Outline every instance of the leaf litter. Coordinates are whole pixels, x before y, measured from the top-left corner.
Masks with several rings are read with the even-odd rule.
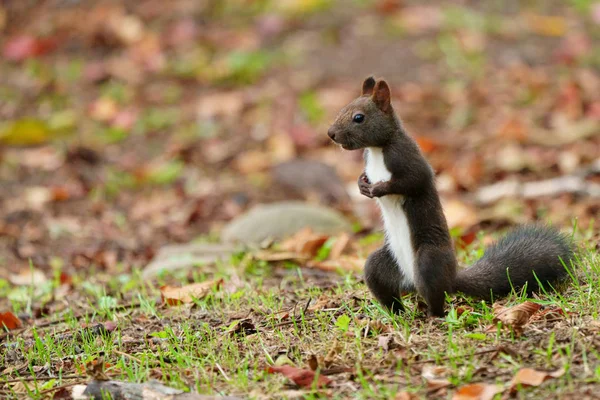
[[[506,330],[494,340],[515,345],[516,352],[480,353],[469,345],[481,346],[481,308],[475,303],[457,310],[458,319],[432,326],[416,314],[395,319],[377,312],[359,276],[366,257],[381,243],[377,206],[352,195],[362,164],[361,155],[332,148],[325,134],[329,119],[357,93],[356,80],[372,72],[390,78],[402,117],[437,172],[452,233],[462,240],[460,251],[471,252],[482,242],[475,233],[547,217],[565,228],[576,215],[581,228],[597,215],[597,172],[588,169],[598,158],[599,79],[591,52],[596,38],[587,25],[597,23],[597,5],[553,5],[544,10],[517,7],[510,15],[477,7],[437,4],[414,6],[387,0],[363,6],[349,19],[338,2],[298,1],[249,7],[247,16],[237,15],[237,6],[151,2],[129,7],[101,2],[60,6],[45,1],[26,8],[13,1],[0,5],[0,29],[6,34],[0,71],[3,77],[0,134],[0,307],[12,327],[21,316],[22,328],[1,333],[3,363],[17,364],[22,360],[10,345],[17,335],[32,344],[32,325],[44,336],[66,330],[63,340],[70,341],[79,328],[64,326],[69,315],[94,320],[107,315],[129,344],[123,352],[134,358],[164,350],[169,328],[184,339],[182,324],[191,323],[198,334],[208,338],[207,326],[228,337],[263,370],[267,359],[284,350],[295,365],[309,354],[317,354],[317,369],[326,368],[323,355],[330,356],[331,367],[375,372],[361,376],[382,397],[415,398],[403,389],[444,396],[451,386],[427,392],[428,382],[466,379],[469,375],[452,364],[474,352],[475,365],[491,365],[483,382],[457,386],[455,395],[487,398],[508,370],[499,359],[533,368],[513,390],[529,385],[534,397],[539,380],[554,379],[540,369],[548,362],[539,347],[548,344],[554,364],[574,328],[593,335],[597,320],[567,305],[521,306],[495,310],[500,323],[522,336],[514,343]],[[358,233],[295,236],[287,251],[263,247],[234,271],[229,269],[238,254],[230,250],[208,262],[188,259],[189,269],[144,279],[144,290],[158,306],[158,318],[136,309],[115,309],[140,294],[131,277],[132,268],[149,264],[166,244],[213,241],[226,223],[255,205],[286,200],[317,202],[352,216]],[[32,363],[37,380],[73,372],[82,355],[76,353]],[[211,391],[229,392],[243,360],[206,371]],[[361,390],[358,378],[350,373],[331,377],[330,393],[354,394]],[[595,344],[576,340],[569,375],[584,377],[595,356],[582,363],[579,352]],[[191,383],[190,370],[173,370],[167,361],[140,378],[182,376],[181,385]],[[413,362],[437,360],[441,351],[447,373],[422,377]],[[198,342],[194,359],[227,352],[221,346],[208,351]],[[256,393],[267,393],[272,379],[252,380]],[[260,303],[271,290],[276,290],[277,304]],[[278,166],[291,164],[296,170],[278,177]],[[584,396],[585,386],[578,379],[573,394]],[[399,359],[408,364],[404,374],[395,373]],[[231,307],[228,296],[243,302],[242,310]],[[380,55],[403,54],[402,64]],[[164,304],[153,298],[164,284]],[[227,278],[213,280],[224,265]],[[406,304],[414,307],[415,297],[406,296]],[[109,371],[118,372],[111,356]],[[304,169],[321,163],[328,168]],[[340,50],[346,63],[336,62]],[[554,332],[556,344],[547,343]]]

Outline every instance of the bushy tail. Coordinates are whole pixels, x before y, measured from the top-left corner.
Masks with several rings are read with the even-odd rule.
[[[570,239],[553,228],[535,225],[520,227],[513,231],[487,249],[483,257],[476,262],[472,267],[459,271],[455,284],[454,290],[469,295],[487,300],[495,299],[509,294],[513,288],[518,291],[527,284],[527,292],[535,291],[539,289],[538,279],[545,288],[547,282],[554,283],[569,275],[564,265],[570,268],[574,255],[574,245]]]

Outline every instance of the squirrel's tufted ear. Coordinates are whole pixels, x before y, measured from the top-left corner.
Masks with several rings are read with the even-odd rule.
[[[372,100],[376,104],[378,108],[384,112],[389,112],[391,109],[391,92],[389,87],[386,81],[381,80],[376,83],[373,91]]]
[[[362,88],[362,96],[368,95],[372,95],[376,82],[373,76],[369,76],[363,83]]]

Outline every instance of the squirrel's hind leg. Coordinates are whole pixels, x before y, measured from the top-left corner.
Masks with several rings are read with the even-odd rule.
[[[445,293],[451,293],[456,270],[456,261],[452,249],[446,249],[430,246],[423,246],[417,253],[417,267],[415,277],[415,284],[417,291],[425,300],[428,306],[428,316],[444,317]]]
[[[394,257],[385,245],[368,256],[365,266],[365,280],[369,289],[379,302],[392,311],[397,313],[405,309],[400,298],[401,294],[401,285],[404,280],[404,277],[401,272]]]

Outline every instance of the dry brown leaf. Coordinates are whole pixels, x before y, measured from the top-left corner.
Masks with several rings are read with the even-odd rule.
[[[504,139],[513,140],[519,142],[523,142],[527,139],[528,135],[528,130],[524,122],[519,118],[515,116],[511,116],[504,121],[500,123],[497,133],[497,135]]]
[[[466,229],[471,227],[478,222],[477,214],[475,208],[457,199],[450,199],[443,202],[443,208],[445,213],[449,228],[453,228],[458,227]]]
[[[342,350],[343,349],[336,339],[335,338],[328,352],[323,361],[325,367],[329,367],[334,362],[336,357]]]
[[[497,304],[493,304],[494,314],[494,322],[500,321],[505,325],[514,329],[518,332],[521,331],[523,326],[528,323],[531,316],[541,308],[541,304],[534,303],[528,301],[512,307],[507,308]]]
[[[319,269],[325,271],[336,271],[340,269],[348,271],[353,271],[358,272],[362,271],[365,263],[365,259],[358,258],[350,256],[340,257],[340,258],[336,260],[312,261],[307,262],[306,266],[310,268],[314,268]]]
[[[524,19],[529,29],[539,35],[557,37],[555,36],[564,36],[567,30],[567,22],[563,16],[553,16],[530,14],[528,13],[524,15]]]
[[[551,372],[539,371],[534,369],[528,368],[523,368],[518,371],[511,382],[510,390],[512,394],[517,391],[519,387],[538,386],[548,379],[561,377],[565,372],[565,370],[561,368],[561,369]]]
[[[428,137],[418,136],[414,137],[414,138],[417,143],[422,151],[426,154],[432,153],[435,150],[439,147],[439,144],[433,139]]]
[[[427,381],[427,387],[431,390],[435,390],[443,388],[449,386],[451,383],[444,377],[448,372],[448,368],[441,366],[427,365],[422,368],[422,377]]]
[[[492,400],[496,394],[500,393],[503,389],[498,385],[482,383],[474,383],[465,385],[457,389],[452,398],[454,400]]]
[[[273,162],[269,153],[255,150],[251,150],[241,154],[235,159],[234,164],[236,169],[241,173],[245,175],[261,172],[266,170],[272,166]]]
[[[255,334],[258,330],[253,322],[250,318],[246,318],[238,321],[229,329],[225,332],[232,336],[241,334],[248,335]]]
[[[350,241],[350,237],[347,233],[343,233],[337,237],[335,242],[332,247],[328,257],[331,261],[339,258],[347,247]]]
[[[394,398],[394,400],[411,400],[419,398],[415,395],[415,394],[403,391],[396,394],[396,395]]]
[[[231,92],[224,92],[207,94],[200,97],[198,104],[198,117],[202,119],[206,119],[218,117],[231,117],[239,114],[242,110],[246,102],[245,93],[241,91],[233,91]]]
[[[253,254],[253,257],[257,260],[274,262],[279,261],[299,260],[301,261],[306,259],[307,257],[303,255],[299,254],[295,252],[278,252],[258,251]]]
[[[325,309],[335,309],[340,307],[339,299],[338,301],[337,301],[325,295],[321,295],[315,304],[314,304],[308,308],[308,310],[313,311]]]
[[[328,239],[328,235],[317,234],[313,232],[311,228],[304,228],[282,243],[282,248],[286,250],[293,251],[308,257],[315,257],[319,250]]]
[[[5,328],[10,330],[19,328],[23,325],[19,318],[9,311],[1,313],[0,314],[0,328],[6,327]]]
[[[311,388],[315,379],[315,372],[310,370],[302,369],[286,365],[279,367],[275,366],[271,366],[267,368],[267,372],[272,373],[281,373],[292,381],[299,386],[307,388]],[[329,386],[332,381],[325,376],[319,375],[316,381],[316,387],[322,387]]]
[[[389,350],[389,346],[392,340],[392,336],[390,335],[380,335],[378,338],[378,347],[383,349],[383,350],[387,352]]]
[[[169,305],[178,305],[184,303],[192,303],[194,298],[198,299],[206,296],[215,287],[219,288],[223,284],[223,279],[213,280],[187,285],[182,287],[164,286],[160,288],[162,300]]]
[[[309,366],[312,371],[316,371],[319,367],[319,362],[317,357],[315,354],[311,354],[307,362]]]
[[[24,286],[31,285],[36,287],[42,285],[47,282],[45,275],[42,271],[35,269],[28,268],[17,274],[13,274],[9,275],[9,280],[13,285]]]

